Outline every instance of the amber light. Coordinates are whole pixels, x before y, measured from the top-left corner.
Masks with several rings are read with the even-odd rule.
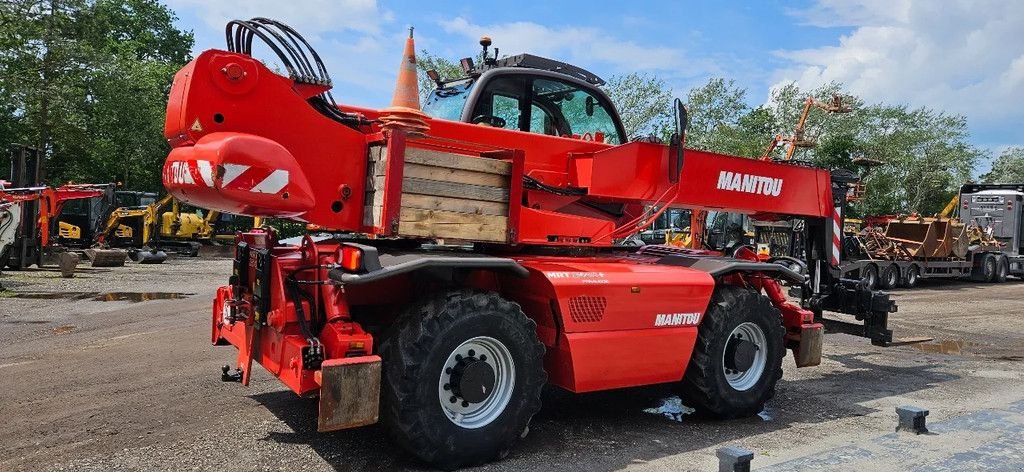
[[[348,246],[344,246],[342,249],[341,265],[343,269],[353,272],[360,270],[362,267],[362,252],[360,249]]]

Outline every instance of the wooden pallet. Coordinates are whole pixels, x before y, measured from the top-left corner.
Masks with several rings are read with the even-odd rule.
[[[476,156],[411,147],[407,147],[405,151],[397,236],[419,237],[496,242],[506,242],[508,237],[509,188],[512,166],[510,162]],[[383,146],[374,146],[369,149],[364,223],[368,226],[388,228],[383,219],[386,212],[384,207],[387,164],[387,149]]]

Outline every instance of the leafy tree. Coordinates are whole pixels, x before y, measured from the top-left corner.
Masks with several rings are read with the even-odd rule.
[[[434,55],[425,50],[421,50],[416,59],[416,64],[418,71],[418,83],[422,103],[428,97],[437,84],[427,76],[427,71],[433,70],[437,72],[442,80],[450,80],[465,76],[459,64],[448,59]]]
[[[646,135],[663,136],[670,132],[672,124],[672,110],[673,96],[666,83],[654,75],[639,73],[631,73],[624,75],[611,77],[604,88],[620,114],[627,137],[648,136]]]
[[[982,176],[982,181],[986,183],[1024,183],[1024,147],[1011,147],[1003,151],[993,163],[991,170]]]
[[[162,135],[162,125],[169,86],[174,73],[188,60],[193,41],[192,33],[175,29],[173,11],[153,0],[9,0],[0,5],[0,92],[0,143],[19,142],[36,145],[45,151],[47,180],[53,183],[71,180],[82,182],[105,182],[114,178],[134,188],[152,190],[160,188],[160,165],[168,150]]]
[[[729,146],[728,141],[731,129],[737,128],[740,120],[749,109],[746,103],[746,90],[735,85],[735,81],[719,78],[711,78],[704,85],[691,90],[687,95],[687,102],[690,123],[687,138],[688,147],[705,150],[724,152]]]

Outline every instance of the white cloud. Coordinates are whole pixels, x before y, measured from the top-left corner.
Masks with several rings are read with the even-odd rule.
[[[974,125],[1004,126],[1007,120],[1022,122],[1024,115],[1024,38],[1024,2],[980,1],[841,0],[819,0],[815,7],[798,14],[809,24],[825,27],[852,26],[852,31],[839,39],[838,44],[823,47],[774,52],[792,64],[776,72],[775,81],[795,81],[804,88],[832,81],[842,82],[853,92],[868,100],[930,107],[966,115]]]
[[[303,2],[271,0],[166,0],[171,8],[195,10],[199,18],[209,26],[215,28],[223,28],[226,22],[235,19],[248,19],[254,17],[264,17],[276,19],[285,23],[306,35],[312,35],[332,31],[353,31],[366,34],[375,34],[379,32],[381,25],[393,19],[393,13],[380,9],[375,0],[303,0]]]
[[[482,36],[490,36],[503,54],[516,54],[525,52],[575,63],[585,68],[597,62],[603,62],[612,66],[616,72],[627,71],[650,71],[678,69],[678,64],[684,63],[684,53],[681,49],[659,46],[644,46],[631,41],[619,39],[596,28],[569,26],[555,28],[524,21],[486,25],[474,24],[462,16],[439,22],[445,32],[475,41]],[[708,71],[691,69],[692,75],[699,75]]]
[[[178,11],[191,13],[201,24],[194,25],[197,35],[196,52],[211,48],[224,48],[223,29],[229,20],[262,17],[275,19],[292,27],[308,40],[327,66],[334,84],[333,95],[341,102],[354,105],[381,106],[393,87],[393,80],[401,54],[406,32],[394,25],[394,14],[380,7],[375,0],[300,0],[286,1],[264,0],[167,0],[170,6]],[[257,45],[254,56],[276,65],[273,54]]]

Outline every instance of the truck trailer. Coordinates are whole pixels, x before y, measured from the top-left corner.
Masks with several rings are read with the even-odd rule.
[[[922,279],[967,279],[979,282],[998,283],[1005,282],[1009,276],[1024,277],[1024,184],[966,184],[961,187],[958,210],[959,218],[947,219],[920,218],[907,221],[894,220],[889,222],[884,232],[885,238],[898,246],[890,258],[868,257],[856,236],[847,235],[842,250],[842,262],[839,269],[844,277],[859,278],[869,287],[887,289],[898,287],[912,288]]]

